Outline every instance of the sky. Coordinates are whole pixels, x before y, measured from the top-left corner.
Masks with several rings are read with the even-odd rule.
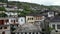
[[[59,5],[60,7],[60,0],[7,0],[10,1],[16,1],[25,2],[34,3],[42,5]]]

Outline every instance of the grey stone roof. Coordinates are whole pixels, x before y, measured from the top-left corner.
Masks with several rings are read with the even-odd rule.
[[[49,21],[53,22],[60,22],[60,16],[56,16]]]
[[[15,32],[39,32],[41,30],[39,28],[32,24],[28,23],[27,23],[23,25],[14,31]]]
[[[27,14],[29,15],[25,15],[28,16],[44,16],[41,14]]]

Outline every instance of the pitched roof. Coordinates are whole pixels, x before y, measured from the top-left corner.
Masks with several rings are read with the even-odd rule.
[[[53,22],[60,22],[60,16],[56,16],[49,21]]]
[[[45,16],[42,14],[27,14],[29,15],[25,15],[28,16]]]

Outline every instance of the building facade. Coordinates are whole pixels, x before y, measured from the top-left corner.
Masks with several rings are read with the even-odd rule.
[[[8,19],[7,18],[3,19],[5,18],[0,18],[0,34],[11,34],[10,27],[9,22],[8,24]]]
[[[19,25],[21,25],[25,24],[26,20],[25,22],[25,17],[19,17],[18,20]]]
[[[33,16],[29,15],[31,16],[26,16],[26,23],[30,23],[34,24],[35,22],[39,22],[44,20],[46,18],[43,16]]]
[[[57,18],[57,16],[53,18],[52,17],[52,21],[51,19],[49,25],[52,29],[53,28],[54,31],[57,31],[55,30],[60,31],[60,17],[58,16]]]

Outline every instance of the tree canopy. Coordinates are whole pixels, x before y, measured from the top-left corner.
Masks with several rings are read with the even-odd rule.
[[[0,7],[0,11],[5,11],[5,8],[4,7]]]
[[[6,3],[8,0],[0,0],[0,2]]]
[[[0,17],[6,17],[8,16],[4,13],[0,13]]]

